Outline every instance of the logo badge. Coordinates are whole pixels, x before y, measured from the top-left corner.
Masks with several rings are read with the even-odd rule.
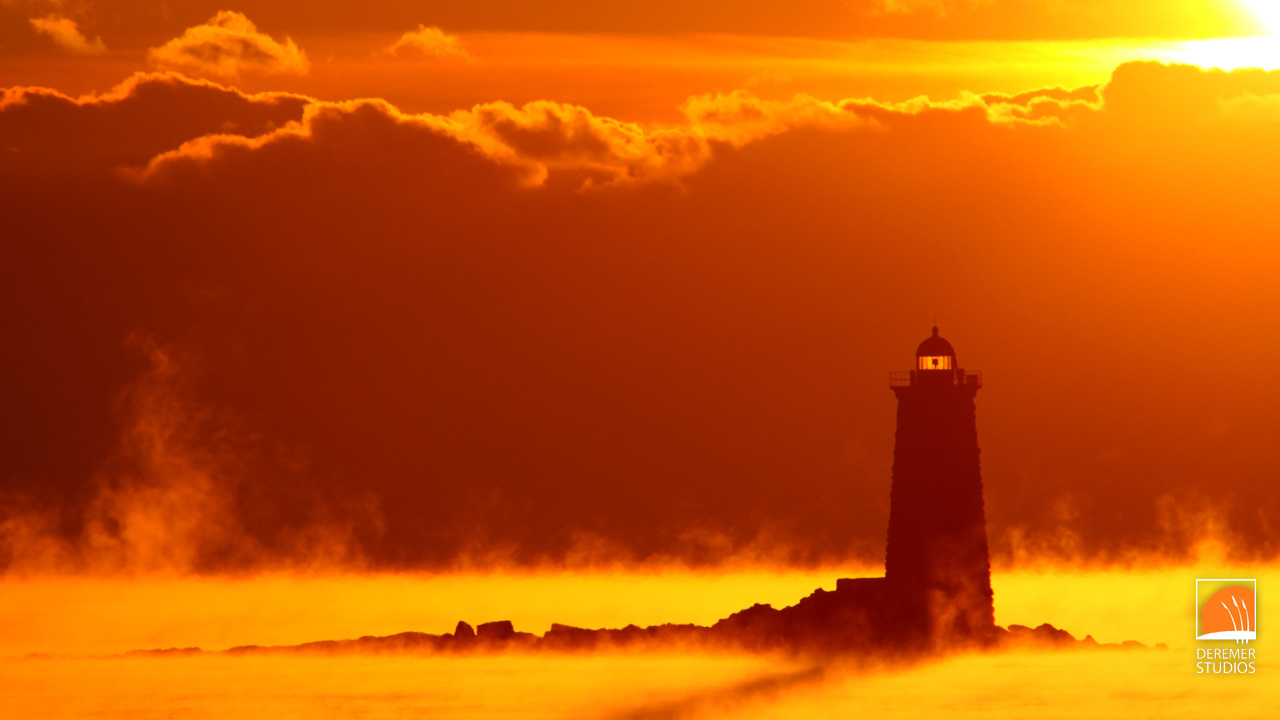
[[[1232,640],[1245,643],[1256,638],[1257,626],[1256,579],[1196,579],[1196,640]]]

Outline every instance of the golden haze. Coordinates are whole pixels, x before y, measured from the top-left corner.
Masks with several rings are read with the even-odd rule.
[[[329,716],[847,717],[851,705],[877,715],[1208,716],[1229,696],[1233,716],[1262,717],[1277,703],[1273,684],[1193,674],[1194,577],[1259,577],[1264,656],[1277,556],[1275,474],[1280,401],[1274,201],[1280,190],[1280,4],[1266,0],[890,0],[423,3],[185,3],[0,1],[0,330],[5,336],[0,421],[0,716],[175,714]],[[787,605],[839,576],[879,573],[887,511],[893,403],[883,384],[937,316],[966,368],[987,372],[978,418],[999,624],[1053,624],[1104,642],[1166,643],[1172,650],[957,655],[912,667],[845,666],[680,649],[592,656],[113,657],[133,648],[291,644],[510,619],[518,629],[714,621],[755,601]]]
[[[137,712],[269,713],[276,718],[426,712],[435,717],[472,717],[479,711],[510,717],[641,717],[660,710],[695,717],[827,717],[856,707],[893,717],[945,711],[1017,718],[1031,704],[1057,718],[1097,713],[1115,717],[1140,717],[1160,710],[1171,696],[1187,711],[1207,712],[1229,687],[1240,717],[1263,717],[1276,698],[1273,685],[1241,677],[1195,677],[1189,578],[1224,567],[1216,562],[1206,567],[1100,568],[1044,568],[995,574],[999,623],[1051,621],[1082,634],[1085,625],[1103,642],[1134,638],[1171,644],[1169,651],[1023,651],[956,656],[911,667],[815,665],[800,660],[673,649],[636,653],[446,657],[415,655],[285,655],[157,657],[73,657],[117,650],[132,643],[159,645],[279,643],[416,629],[447,631],[460,615],[476,620],[511,616],[519,629],[542,631],[550,620],[619,626],[628,622],[709,621],[741,603],[741,597],[790,603],[842,568],[807,574],[757,570],[727,574],[661,573],[494,573],[436,576],[293,576],[229,578],[35,579],[5,582],[0,606],[5,642],[0,663],[14,687],[0,702],[9,716],[73,717],[90,711],[125,717]],[[1265,588],[1280,578],[1274,567],[1252,568]],[[12,653],[35,647],[56,657],[24,659]],[[1274,605],[1261,596],[1260,614],[1273,617]],[[92,607],[65,598],[94,596]],[[1265,654],[1265,638],[1252,646]]]

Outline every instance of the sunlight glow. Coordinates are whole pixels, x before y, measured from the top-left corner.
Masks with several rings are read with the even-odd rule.
[[[1246,38],[1230,38],[1194,41],[1178,43],[1170,49],[1153,51],[1158,59],[1169,62],[1190,64],[1205,68],[1217,68],[1228,70],[1243,68],[1260,68],[1266,70],[1280,69],[1280,37],[1268,35]]]
[[[1244,68],[1258,68],[1266,70],[1280,69],[1280,0],[1238,0],[1270,34],[1251,37],[1209,39],[1174,43],[1169,47],[1156,50],[1152,53],[1157,59],[1168,62],[1191,64],[1204,68],[1219,68],[1225,70]]]
[[[1280,34],[1280,0],[1240,0],[1259,21],[1265,25],[1272,35]]]

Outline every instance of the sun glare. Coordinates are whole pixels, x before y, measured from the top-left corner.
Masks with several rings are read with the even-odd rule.
[[[1280,0],[1241,0],[1248,10],[1266,27],[1270,34],[1275,35],[1280,33]]]
[[[1155,53],[1158,59],[1170,62],[1192,64],[1206,68],[1217,68],[1228,70],[1243,68],[1280,69],[1280,0],[1240,0],[1241,4],[1253,15],[1268,34],[1250,37],[1226,38],[1180,42]]]
[[[1171,49],[1157,52],[1158,59],[1175,63],[1191,64],[1204,68],[1216,68],[1227,70],[1246,68],[1260,68],[1266,70],[1280,69],[1280,41],[1277,37],[1269,35],[1247,38],[1213,39],[1180,43]]]

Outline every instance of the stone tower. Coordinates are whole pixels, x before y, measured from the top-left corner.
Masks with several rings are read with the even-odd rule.
[[[903,630],[940,642],[962,642],[981,638],[995,625],[976,424],[975,396],[982,385],[980,374],[966,372],[958,366],[954,349],[933,327],[933,334],[918,346],[915,370],[892,375],[890,385],[898,401],[885,578],[891,593],[902,605]]]

